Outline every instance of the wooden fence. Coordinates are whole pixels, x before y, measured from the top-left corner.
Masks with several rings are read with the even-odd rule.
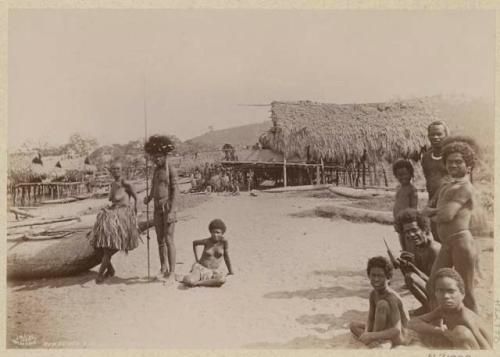
[[[70,183],[21,183],[12,185],[8,188],[10,201],[13,206],[28,206],[48,200],[67,198],[83,194],[91,193],[91,187],[85,182],[72,182]]]

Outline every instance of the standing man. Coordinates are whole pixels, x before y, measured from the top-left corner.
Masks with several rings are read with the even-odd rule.
[[[431,144],[431,148],[424,153],[421,161],[423,172],[426,182],[426,188],[429,200],[428,206],[434,208],[436,207],[437,195],[442,179],[447,173],[442,157],[441,149],[443,140],[449,135],[448,127],[444,121],[435,121],[428,125],[428,138]],[[431,230],[434,240],[441,242],[440,238],[438,237],[436,223],[431,221]]]
[[[175,279],[176,253],[174,242],[174,230],[176,219],[176,201],[178,193],[177,176],[175,169],[167,161],[167,154],[175,149],[171,140],[167,136],[153,135],[148,140],[145,145],[145,151],[152,159],[155,165],[150,193],[144,198],[144,203],[147,204],[152,200],[154,201],[154,221],[158,244],[161,268],[157,278],[172,281]]]

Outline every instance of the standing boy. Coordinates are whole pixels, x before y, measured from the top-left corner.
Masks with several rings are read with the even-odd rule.
[[[421,162],[424,176],[426,181],[426,187],[428,194],[429,201],[428,205],[431,207],[435,207],[437,198],[436,194],[441,184],[442,180],[447,174],[441,151],[442,147],[442,142],[449,134],[448,127],[444,121],[435,121],[428,125],[428,138],[431,144],[431,148],[423,154]],[[431,229],[434,240],[435,240],[440,242],[435,223],[431,221]]]
[[[171,164],[167,162],[167,154],[174,149],[172,141],[166,136],[155,135],[150,137],[145,146],[145,151],[152,159],[155,165],[150,193],[144,198],[144,203],[147,204],[152,200],[154,201],[154,221],[158,244],[161,268],[157,278],[161,279],[165,278],[171,282],[175,278],[176,256],[176,251],[174,243],[174,231],[176,219],[176,201],[178,192],[176,171]]]
[[[411,181],[414,176],[414,170],[412,165],[408,160],[400,159],[393,164],[393,173],[400,184],[396,193],[393,209],[394,220],[402,210],[409,208],[417,208],[418,204],[418,195],[417,190]],[[408,251],[413,253],[414,248],[412,242],[408,242],[402,232],[398,229],[399,225],[395,224],[395,228],[398,233],[401,247],[403,251]]]

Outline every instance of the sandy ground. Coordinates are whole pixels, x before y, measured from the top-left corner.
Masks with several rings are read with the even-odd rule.
[[[345,220],[315,217],[313,208],[330,203],[332,198],[313,197],[311,193],[262,193],[256,198],[244,193],[240,196],[213,196],[211,200],[183,210],[176,228],[176,239],[178,261],[177,274],[186,274],[194,261],[191,240],[208,237],[207,226],[210,220],[217,217],[222,218],[228,226],[227,237],[235,273],[222,288],[198,288],[188,289],[177,283],[170,285],[147,280],[147,251],[145,243],[127,255],[120,253],[112,259],[118,274],[102,285],[95,285],[96,270],[74,277],[9,283],[7,295],[8,302],[7,335],[8,347],[15,348],[22,340],[32,347],[124,348],[363,348],[347,331],[349,320],[366,320],[370,287],[365,272],[366,261],[371,256],[386,255],[382,237],[386,238],[394,252],[398,252],[398,241],[392,227],[373,223],[353,223]],[[478,287],[478,296],[482,315],[492,322],[492,279],[493,239],[477,239],[481,250],[481,266],[485,276]],[[402,281],[400,272],[396,271],[392,286],[401,294],[408,310],[419,305],[408,292],[401,289]],[[159,270],[156,238],[151,231],[151,273]]]

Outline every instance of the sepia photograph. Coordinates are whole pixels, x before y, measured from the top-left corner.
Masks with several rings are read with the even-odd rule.
[[[43,349],[131,349],[332,350],[381,350],[414,351],[422,356],[452,356],[427,353],[433,350],[492,350],[500,338],[500,302],[495,303],[494,258],[496,19],[495,10],[398,10],[170,8],[10,8],[7,14],[7,109],[5,288],[5,347],[10,350]]]

